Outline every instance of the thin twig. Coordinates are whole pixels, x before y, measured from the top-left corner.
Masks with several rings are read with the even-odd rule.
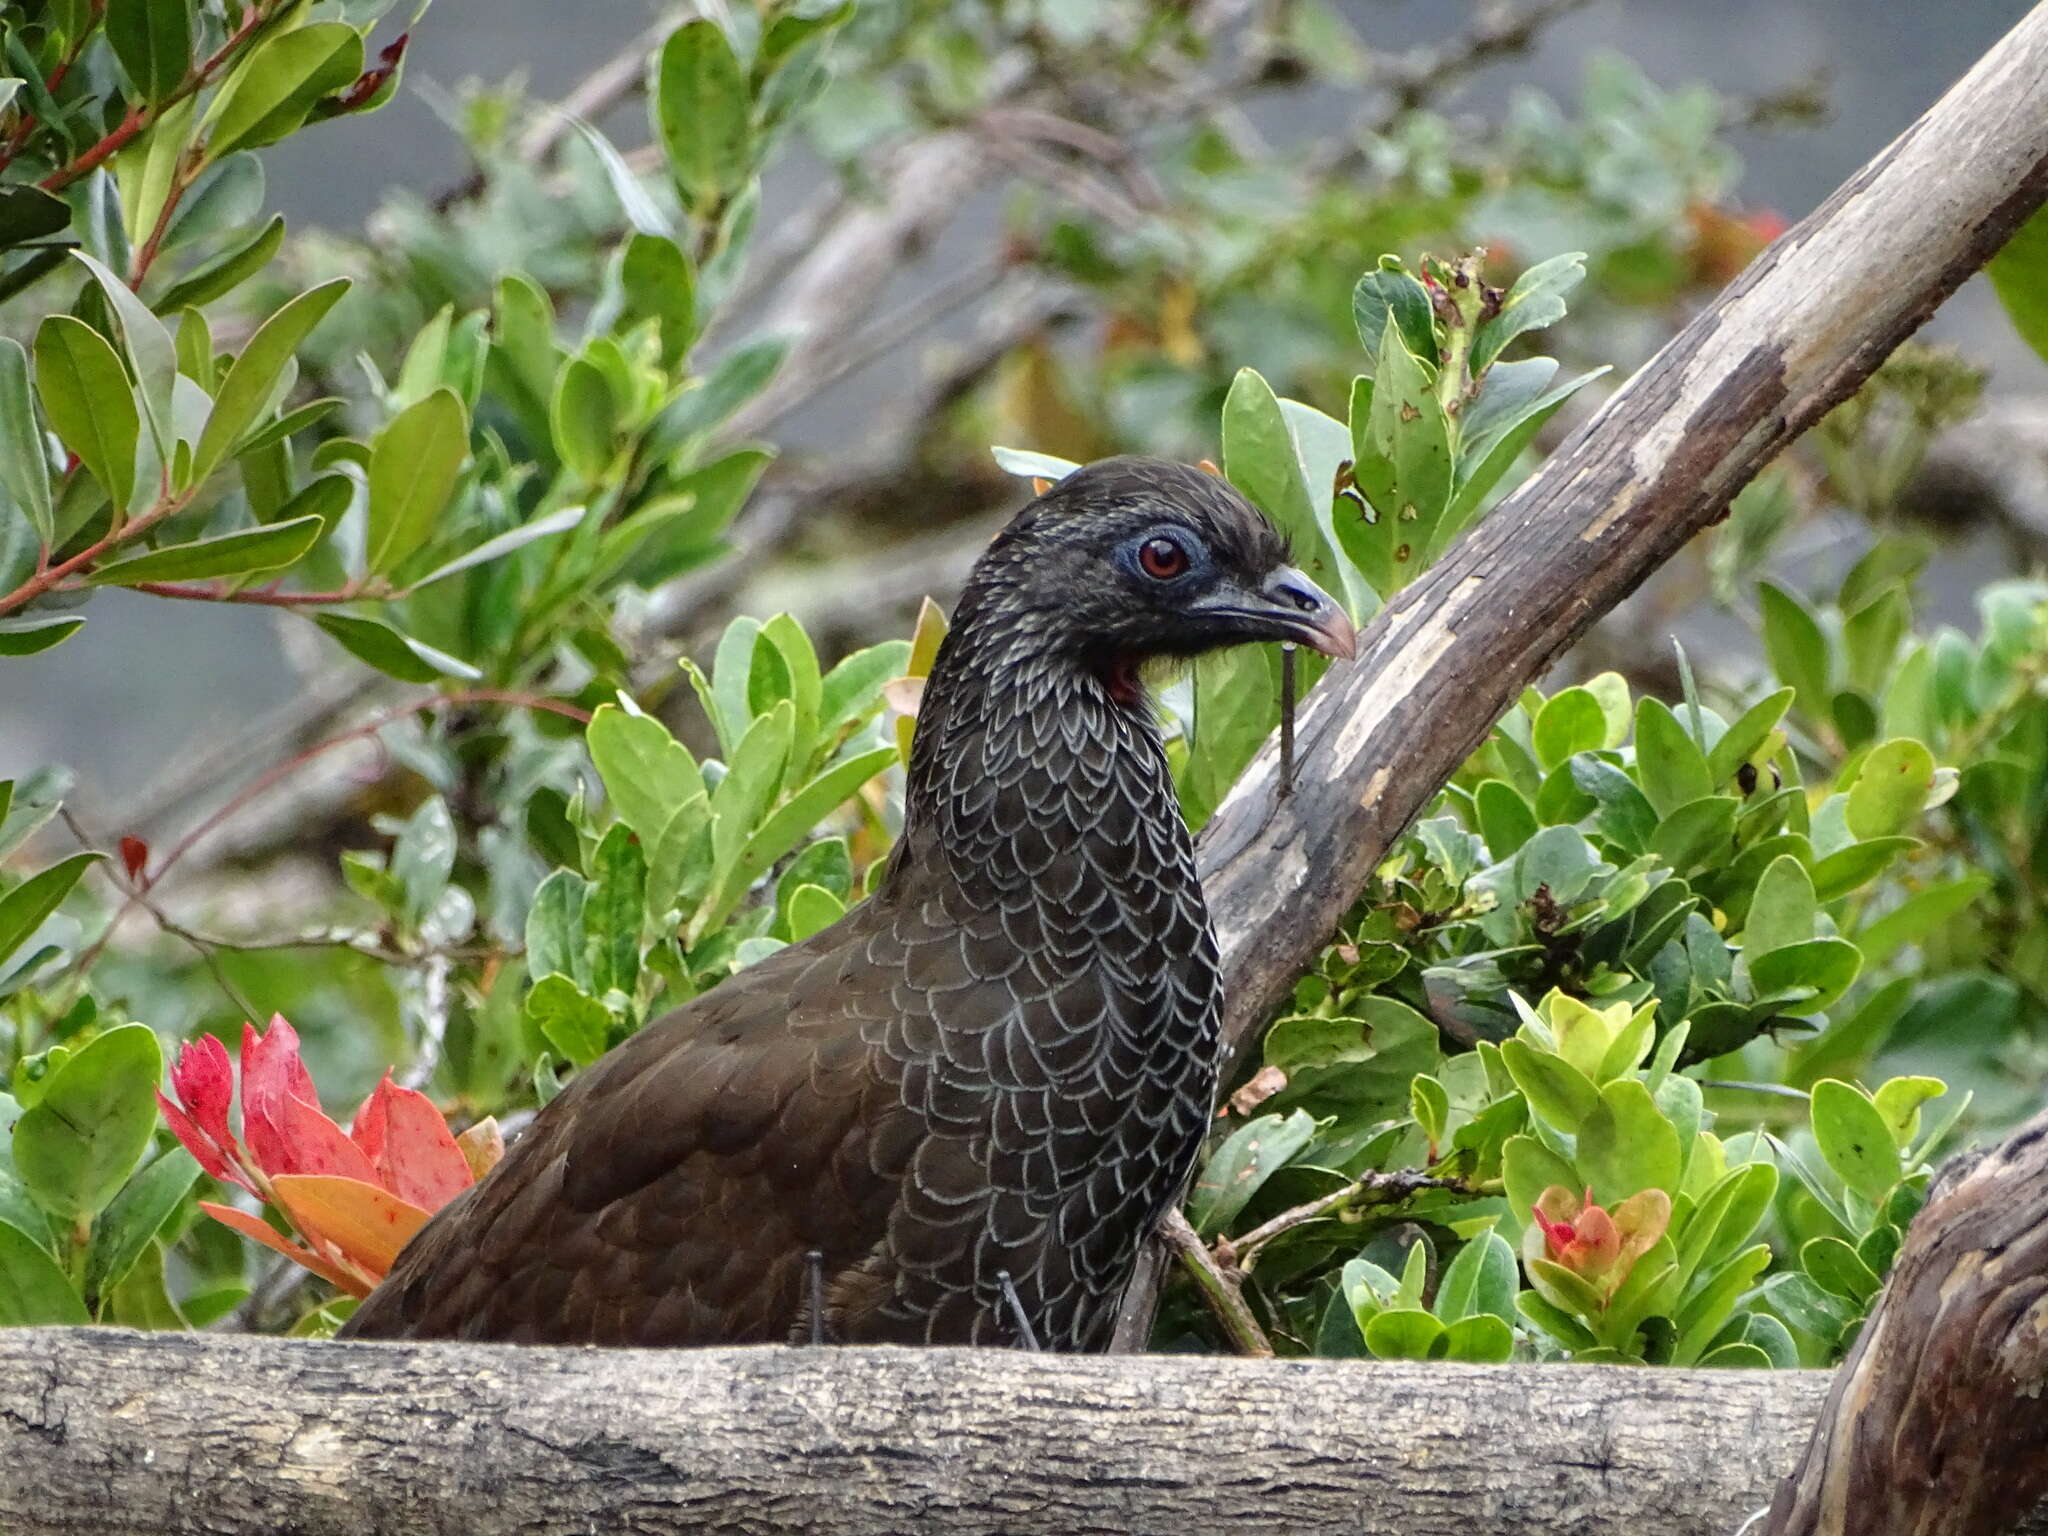
[[[1277,1352],[1244,1299],[1242,1289],[1243,1272],[1234,1266],[1226,1267],[1220,1264],[1177,1207],[1170,1209],[1158,1225],[1159,1234],[1195,1280],[1204,1300],[1243,1355],[1270,1358]]]
[[[1479,1193],[1467,1180],[1431,1176],[1415,1170],[1371,1171],[1329,1195],[1284,1211],[1239,1237],[1228,1240],[1229,1253],[1240,1272],[1249,1273],[1261,1249],[1286,1231],[1335,1214],[1354,1205],[1398,1204],[1426,1190],[1446,1190],[1468,1194]]]

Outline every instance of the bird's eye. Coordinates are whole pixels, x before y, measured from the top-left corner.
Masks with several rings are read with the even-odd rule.
[[[1189,556],[1180,544],[1169,538],[1155,537],[1146,541],[1138,550],[1138,563],[1145,574],[1156,580],[1171,580],[1185,573],[1189,566]]]

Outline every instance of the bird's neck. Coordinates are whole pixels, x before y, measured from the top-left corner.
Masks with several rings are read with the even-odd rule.
[[[1150,700],[1127,665],[1093,656],[1029,617],[1012,617],[963,603],[961,617],[943,645],[923,695],[908,777],[904,844],[912,862],[942,862],[961,880],[998,889],[1054,890],[1083,883],[1114,883],[1127,858],[1093,854],[1110,845],[1140,847],[1147,861],[1193,864]]]

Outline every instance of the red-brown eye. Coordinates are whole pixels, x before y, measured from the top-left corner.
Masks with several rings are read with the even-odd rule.
[[[1139,550],[1138,562],[1145,574],[1157,580],[1172,580],[1188,570],[1189,561],[1186,551],[1176,542],[1168,538],[1158,537],[1146,541]]]

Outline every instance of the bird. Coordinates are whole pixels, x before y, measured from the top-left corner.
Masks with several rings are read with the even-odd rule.
[[[1167,460],[1124,455],[1075,469],[1019,510],[975,563],[918,704],[900,838],[872,895],[833,924],[744,968],[614,1048],[544,1106],[494,1170],[426,1223],[340,1332],[345,1337],[666,1346],[783,1342],[967,1344],[1103,1351],[1145,1237],[1182,1192],[1211,1119],[1218,1072],[1219,956],[1146,679],[1153,668],[1240,643],[1287,641],[1350,658],[1357,634],[1342,606],[1295,568],[1275,526],[1222,477]]]

